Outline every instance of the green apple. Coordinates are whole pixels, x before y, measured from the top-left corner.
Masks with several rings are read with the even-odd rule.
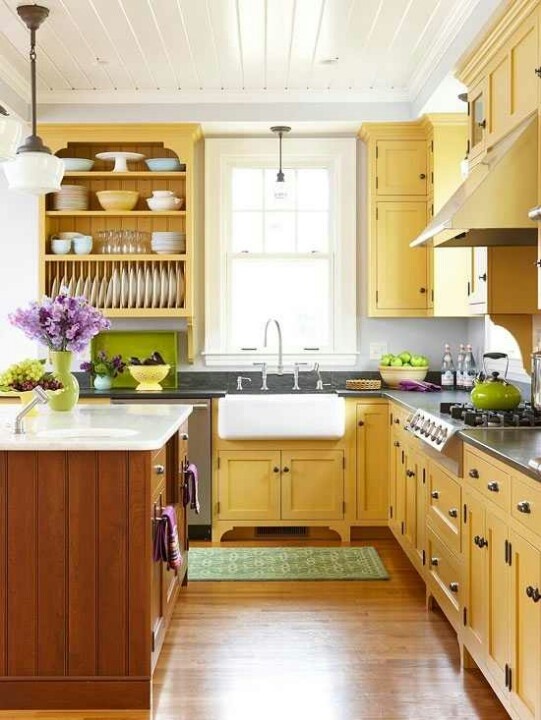
[[[391,360],[393,356],[389,354],[385,354],[381,357],[380,361],[380,365],[383,366],[389,366],[391,362]]]
[[[420,361],[421,359],[420,366],[423,367],[428,367],[429,365],[429,363],[428,358],[427,358],[424,356],[420,356]]]
[[[412,355],[411,361],[411,366],[414,367],[420,367],[422,364],[422,357],[417,355]]]
[[[411,361],[411,357],[412,357],[411,353],[407,351],[402,351],[398,356],[402,361],[404,363],[408,363]]]
[[[394,367],[398,367],[403,365],[403,363],[400,357],[396,356],[398,357],[395,357],[391,360],[390,365]]]

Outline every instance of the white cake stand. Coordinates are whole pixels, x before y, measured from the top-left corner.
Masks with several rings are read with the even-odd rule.
[[[97,158],[101,160],[111,160],[116,161],[112,172],[128,172],[129,170],[127,165],[127,161],[139,161],[145,159],[145,155],[139,153],[129,152],[104,152],[96,155]]]

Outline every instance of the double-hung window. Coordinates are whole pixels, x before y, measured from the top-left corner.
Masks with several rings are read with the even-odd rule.
[[[276,349],[274,339],[266,349],[263,343],[265,322],[271,318],[278,320],[282,330],[284,357],[288,360],[311,359],[338,365],[354,364],[356,350],[355,141],[351,139],[292,139],[284,142],[285,193],[276,191],[277,143],[270,140],[210,140],[206,141],[205,304],[205,358],[208,365],[250,364],[257,359],[269,359]]]

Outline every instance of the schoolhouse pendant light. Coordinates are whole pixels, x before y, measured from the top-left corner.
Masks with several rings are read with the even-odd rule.
[[[285,176],[282,167],[282,138],[284,133],[290,132],[291,128],[287,126],[274,126],[269,129],[279,137],[279,170],[277,174],[274,189],[274,198],[277,200],[285,200],[288,196],[288,191],[287,184],[285,181]]]
[[[32,133],[17,150],[16,158],[12,161],[5,164],[4,169],[10,189],[35,195],[42,195],[59,190],[64,171],[64,163],[50,152],[37,134],[36,71],[36,31],[47,17],[49,13],[48,8],[37,5],[23,5],[16,8],[17,12],[30,31],[31,102],[31,109]]]
[[[14,118],[10,117],[7,111],[0,105],[0,162],[14,159],[16,155],[16,151],[22,137],[22,124]]]

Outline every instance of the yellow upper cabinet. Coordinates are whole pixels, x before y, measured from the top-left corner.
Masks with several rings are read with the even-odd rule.
[[[486,36],[463,60],[458,70],[458,78],[468,87],[470,163],[476,164],[484,152],[521,123],[528,115],[537,109],[539,94],[539,78],[535,75],[539,64],[539,14],[538,3],[531,0],[516,0],[508,4],[505,12],[489,30]]]
[[[375,179],[377,196],[426,195],[428,184],[427,179],[428,173],[426,147],[424,140],[400,140],[378,140],[376,144],[376,174]]]

